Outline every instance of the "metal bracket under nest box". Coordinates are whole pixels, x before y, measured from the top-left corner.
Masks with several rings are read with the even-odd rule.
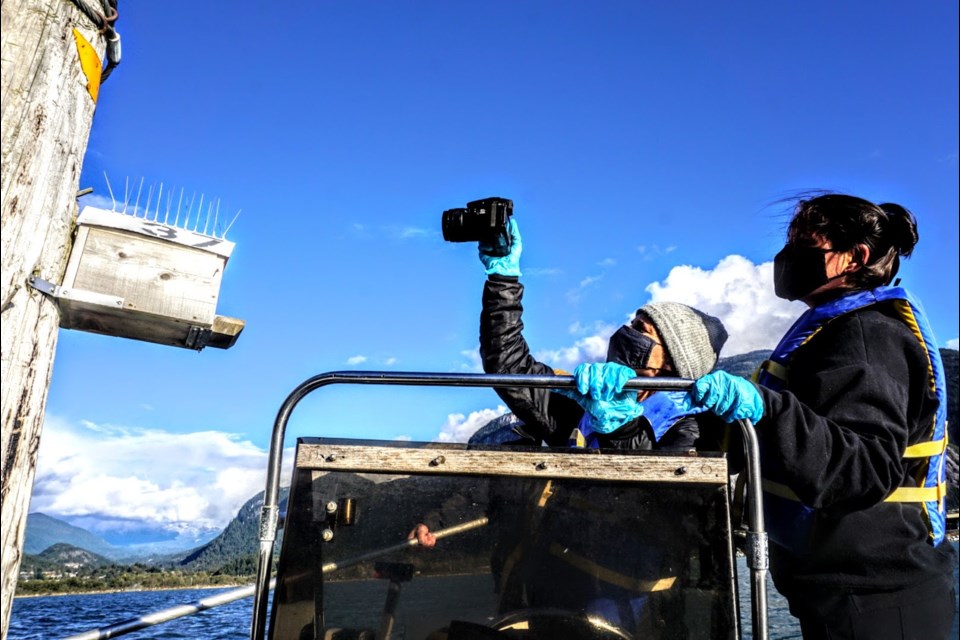
[[[37,276],[32,276],[29,281],[31,286],[41,292],[57,300],[61,299],[108,306],[112,307],[123,308],[124,304],[124,299],[91,291],[87,291],[79,289],[71,289],[63,288],[47,281]]]
[[[80,326],[71,319],[78,309],[91,310],[111,310],[122,313],[125,308],[125,299],[114,296],[80,289],[71,289],[56,285],[38,276],[32,276],[28,281],[31,287],[55,300],[61,311],[61,328],[76,329],[111,335],[117,335],[109,327],[99,326]],[[161,343],[169,344],[199,351],[208,346],[227,348],[235,342],[236,336],[223,336],[213,328],[193,325],[186,328],[186,334],[183,339],[167,340]]]

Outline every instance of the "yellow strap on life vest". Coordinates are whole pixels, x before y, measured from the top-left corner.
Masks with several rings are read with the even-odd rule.
[[[800,499],[794,491],[784,484],[765,479],[762,479],[761,486],[763,491],[784,499],[800,502],[802,501]]]
[[[932,392],[936,393],[936,383],[930,351],[913,309],[907,300],[890,299],[901,320],[919,341],[927,356],[928,381]],[[945,482],[933,487],[898,487],[883,501],[888,502],[913,502],[922,503],[942,500],[946,494]],[[944,437],[937,440],[922,442],[906,447],[902,459],[922,459],[944,454],[947,448],[948,425],[944,423]],[[765,360],[754,374],[754,381],[758,381],[761,372],[765,371],[773,377],[787,382],[790,369],[772,360]],[[793,490],[783,484],[763,479],[761,488],[766,492],[784,499],[802,502]],[[803,340],[800,346],[808,342],[827,324],[824,323]],[[933,417],[931,436],[936,431],[936,416]],[[920,481],[926,472],[924,467]]]
[[[889,496],[885,500],[885,502],[919,502],[940,501],[946,494],[946,483],[941,483],[934,487],[902,487],[897,489]]]
[[[938,501],[946,495],[946,483],[941,483],[934,487],[901,487],[893,491],[884,501],[889,502],[919,502]],[[784,499],[801,502],[797,494],[785,485],[764,479],[762,483],[762,488],[766,492]]]
[[[932,362],[927,345],[911,306],[907,300],[892,300],[893,305],[900,315],[902,320],[918,340],[923,348],[927,356],[928,379],[930,388],[932,392],[936,393],[936,377],[934,374]]]
[[[571,433],[568,439],[568,446],[576,448],[586,448],[586,439],[579,427],[575,427]]]
[[[946,451],[947,445],[947,436],[938,440],[918,443],[907,447],[904,454],[903,458],[924,458],[942,454]]]
[[[946,483],[941,483],[934,487],[901,487],[895,490],[883,501],[888,502],[922,502],[939,501],[946,496]],[[910,459],[929,458],[938,455],[942,455],[946,450],[947,444],[946,427],[944,438],[933,441],[918,443],[907,447],[903,456],[904,459]],[[763,491],[782,498],[794,501],[802,502],[793,490],[786,485],[769,480],[763,478],[762,483]]]
[[[602,581],[619,587],[637,592],[652,592],[670,589],[676,582],[676,576],[663,577],[656,580],[641,580],[610,570],[595,563],[585,557],[575,553],[557,543],[552,543],[550,547],[550,553],[578,569]]]
[[[754,376],[755,380],[759,377],[760,371],[764,371],[776,378],[785,382],[788,380],[789,374],[789,369],[779,363],[769,359],[762,362]]]

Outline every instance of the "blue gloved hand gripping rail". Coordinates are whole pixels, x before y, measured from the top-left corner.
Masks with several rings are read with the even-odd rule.
[[[281,406],[274,423],[269,453],[266,485],[260,523],[260,546],[251,630],[251,640],[262,640],[265,635],[272,556],[277,532],[279,503],[280,473],[285,432],[292,411],[305,396],[315,390],[331,384],[359,384],[425,386],[542,388],[576,390],[578,381],[572,376],[497,374],[471,374],[356,371],[338,371],[319,374],[306,380],[292,391]],[[744,437],[749,498],[748,509],[747,563],[751,571],[751,589],[753,638],[767,640],[767,609],[766,576],[768,567],[767,538],[764,525],[760,487],[759,448],[754,428],[749,419],[738,420]],[[688,390],[694,381],[678,378],[635,378],[626,383],[625,389],[679,391]]]

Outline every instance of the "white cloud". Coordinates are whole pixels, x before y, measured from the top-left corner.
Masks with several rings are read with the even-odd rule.
[[[584,327],[580,321],[576,321],[568,327],[568,332],[573,335],[580,334],[584,332]]]
[[[960,346],[960,339],[954,338],[955,339],[949,340],[945,343],[945,347],[949,349],[957,350]]]
[[[398,359],[395,357],[387,357],[384,361],[384,365],[387,366],[391,366],[397,363]]]
[[[544,349],[538,350],[533,353],[534,358],[555,368],[571,371],[579,364],[583,362],[595,362],[602,361],[606,358],[607,345],[609,338],[618,327],[607,323],[596,322],[588,326],[578,322],[573,322],[568,328],[570,335],[578,336],[573,345],[550,349]],[[460,365],[460,370],[466,372],[483,373],[482,362],[478,350],[464,350],[459,353],[468,361]]]
[[[550,267],[538,268],[535,267],[531,268],[524,267],[522,271],[524,277],[528,278],[531,277],[537,277],[556,276],[563,273],[562,269]]]
[[[99,209],[108,210],[113,210],[114,206],[114,201],[107,195],[102,195],[97,193],[93,193],[82,197],[80,200],[81,207],[88,206]],[[123,208],[123,202],[118,200],[117,204],[122,211]]]
[[[675,266],[664,281],[650,284],[646,289],[650,294],[652,301],[673,301],[687,304],[722,320],[730,336],[721,355],[730,356],[758,349],[772,349],[791,324],[807,308],[800,302],[789,302],[776,297],[773,290],[772,261],[756,265],[742,256],[733,255],[723,258],[712,271],[690,266]]]
[[[436,439],[437,442],[456,443],[465,443],[480,428],[492,420],[505,414],[508,408],[501,405],[494,409],[484,409],[472,412],[467,416],[463,414],[449,414],[446,423],[442,428]]]
[[[596,336],[601,336],[605,341],[620,325],[615,326],[611,324],[597,321],[589,325],[585,325],[579,321],[576,321],[568,327],[568,332],[572,335],[582,338],[586,338]],[[632,313],[624,316],[624,322],[628,321],[632,317]]]
[[[460,371],[472,373],[483,373],[482,359],[481,359],[478,348],[473,350],[464,350],[460,352],[460,355],[467,359],[468,362],[460,365]]]
[[[121,428],[84,422],[77,425],[48,414],[44,427],[30,509],[60,518],[93,518],[101,531],[147,525],[170,531],[191,527],[222,528],[235,516],[240,506],[264,488],[268,454],[235,434],[213,430],[180,434],[155,429]],[[281,478],[290,478],[293,450],[284,451],[285,469]]]
[[[426,237],[435,235],[435,232],[427,229],[414,227],[405,227],[400,232],[400,237],[405,239],[409,238]]]
[[[713,270],[707,270],[690,266],[675,266],[663,281],[650,284],[645,288],[653,301],[673,301],[685,303],[721,319],[730,335],[721,355],[731,356],[759,349],[772,349],[793,322],[806,308],[803,303],[786,301],[775,297],[772,285],[772,262],[756,265],[741,256],[731,255],[721,260]],[[591,326],[576,322],[569,326],[570,334],[579,335],[573,345],[551,349],[538,350],[534,355],[538,360],[556,368],[571,370],[579,363],[601,361],[605,358],[608,339],[619,326],[598,322]],[[623,318],[624,323],[631,319],[635,309],[631,309]]]
[[[361,364],[367,361],[368,357],[361,355],[357,355],[347,358],[346,364],[353,366]]]
[[[569,303],[574,304],[580,301],[583,293],[585,291],[604,278],[601,274],[597,276],[589,276],[582,279],[578,284],[577,288],[570,290],[566,293],[566,298]]]
[[[595,323],[592,329],[586,329],[579,323],[574,323],[570,328],[571,333],[578,334],[586,334],[578,338],[572,346],[553,349],[538,350],[534,355],[536,359],[553,367],[570,371],[579,364],[585,362],[605,361],[608,339],[618,327],[603,323]]]
[[[651,261],[655,259],[660,258],[675,251],[677,246],[673,245],[666,247],[661,247],[658,245],[641,245],[637,247],[638,253],[640,253],[644,261]]]
[[[115,194],[117,198],[115,203],[108,195],[96,194],[91,194],[80,199],[81,208],[88,206],[107,211],[115,211],[138,217],[146,217],[148,212],[145,206],[137,206],[135,199],[132,195],[129,201],[125,205],[122,199],[124,194]],[[153,213],[150,213],[150,219],[153,219]]]

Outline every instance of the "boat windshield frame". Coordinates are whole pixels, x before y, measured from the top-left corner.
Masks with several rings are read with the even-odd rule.
[[[395,385],[404,386],[499,387],[574,389],[577,381],[571,376],[524,375],[518,374],[462,374],[421,372],[335,371],[320,374],[305,380],[290,393],[279,409],[273,428],[260,524],[260,550],[251,624],[251,640],[262,640],[266,635],[268,601],[275,543],[279,519],[280,475],[285,432],[292,411],[305,396],[320,388],[335,384]],[[759,447],[752,423],[748,419],[737,422],[743,436],[747,484],[746,519],[748,528],[745,549],[751,574],[751,607],[753,636],[759,640],[767,639],[767,609],[766,576],[768,567],[767,544],[759,485]],[[623,459],[623,455],[595,455],[571,456],[569,451],[539,451],[517,453],[537,457],[551,456],[539,470],[544,478],[558,474],[580,474],[577,470],[611,459]],[[442,450],[455,451],[457,446],[419,443],[391,443],[390,450],[403,446],[418,454],[394,457],[416,459],[416,464],[444,468],[444,473],[451,473]],[[626,383],[626,389],[645,390],[688,390],[694,381],[678,378],[634,378]],[[695,476],[702,473],[716,483],[717,470],[702,468],[698,465],[711,466],[712,455],[683,456],[685,468],[693,460],[697,460]],[[335,450],[328,448],[327,453],[314,452],[304,464],[335,464],[343,461]],[[463,452],[478,456],[496,453],[476,448]],[[713,462],[712,467],[722,468],[723,482],[726,482],[726,465]],[[321,439],[325,447],[337,447],[330,439]],[[675,475],[686,476],[689,470],[677,475],[675,463],[672,470]],[[670,463],[674,457],[659,455]],[[541,464],[531,459],[523,463]],[[617,475],[622,479],[622,468]],[[438,456],[445,458],[441,464]],[[580,477],[567,475],[555,477]]]

